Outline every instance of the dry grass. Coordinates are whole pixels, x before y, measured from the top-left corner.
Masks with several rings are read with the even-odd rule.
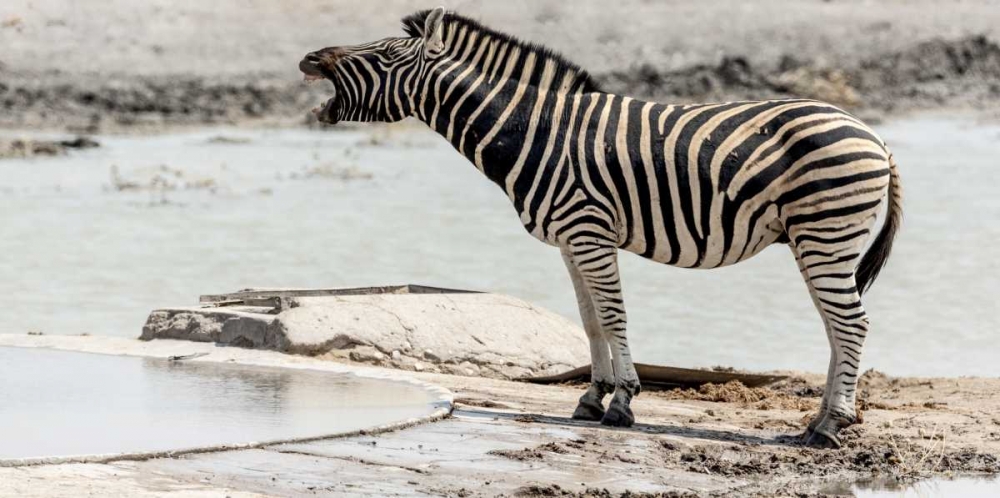
[[[908,439],[898,439],[892,432],[888,432],[889,443],[897,460],[897,467],[900,477],[907,478],[914,478],[937,472],[940,468],[946,454],[947,442],[946,433],[942,430],[939,434],[939,427],[936,423],[928,437],[933,443],[928,447],[916,443]]]

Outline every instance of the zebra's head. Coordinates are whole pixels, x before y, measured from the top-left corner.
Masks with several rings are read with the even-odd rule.
[[[440,55],[444,49],[442,21],[445,14],[443,6],[420,15],[424,21],[422,27],[403,21],[408,36],[392,37],[361,45],[324,48],[307,54],[299,64],[299,69],[304,73],[306,81],[326,79],[332,82],[335,94],[327,102],[313,111],[321,122],[332,124],[342,121],[372,122],[376,121],[389,122],[400,120],[412,114],[415,105],[414,98],[421,74],[429,61]]]

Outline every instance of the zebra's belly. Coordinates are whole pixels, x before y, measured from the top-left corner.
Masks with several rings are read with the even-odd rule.
[[[721,208],[712,210],[704,223],[695,223],[695,228],[691,230],[683,218],[662,222],[662,228],[656,225],[658,220],[653,220],[652,227],[643,225],[638,231],[635,227],[629,227],[629,233],[621,241],[620,248],[658,262],[684,268],[716,268],[730,265],[749,259],[771,244],[787,242],[787,237],[778,216],[778,209],[773,204],[763,207],[751,204],[741,207],[734,216],[723,217],[721,213],[722,198],[712,202]],[[698,230],[698,226],[708,226],[707,230]]]
[[[788,241],[780,219],[777,207],[767,200],[755,200],[744,204],[727,218],[722,215],[722,196],[712,201],[713,206],[705,223],[687,223],[689,216],[675,217],[669,216],[670,210],[664,209],[641,220],[630,217],[622,210],[618,210],[618,221],[608,218],[606,226],[590,225],[586,226],[588,234],[603,232],[608,241],[617,240],[619,248],[661,263],[684,268],[713,268],[731,265],[756,255],[769,245]],[[549,245],[559,247],[568,246],[575,231],[565,229],[574,225],[574,216],[558,218],[546,217],[539,223],[528,223],[535,218],[522,212],[520,216],[526,230],[535,238]],[[600,218],[605,211],[587,205],[580,212],[593,214],[592,219]],[[689,229],[689,226],[707,226],[706,230]]]

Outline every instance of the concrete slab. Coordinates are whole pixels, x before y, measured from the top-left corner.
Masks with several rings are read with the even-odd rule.
[[[558,373],[589,363],[589,351],[584,332],[572,322],[547,310],[509,296],[413,286],[311,291],[276,290],[235,293],[214,296],[219,302],[196,307],[169,308],[152,311],[140,339],[183,339],[308,355],[329,355],[357,362],[400,369],[508,379]],[[247,306],[273,302],[273,307]]]

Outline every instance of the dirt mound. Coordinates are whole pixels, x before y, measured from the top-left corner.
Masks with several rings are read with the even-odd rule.
[[[636,492],[626,491],[622,493],[614,493],[606,489],[596,488],[589,488],[584,491],[573,491],[565,489],[555,484],[548,485],[532,485],[520,487],[515,491],[514,496],[523,497],[561,497],[584,498],[693,498],[698,496],[697,494],[688,492],[671,492],[659,493]]]
[[[558,443],[550,442],[531,448],[527,448],[516,450],[490,450],[487,454],[520,461],[535,460],[540,460],[544,458],[547,453],[565,454],[569,451]]]
[[[884,373],[874,369],[870,369],[863,372],[858,382],[859,389],[866,391],[874,391],[888,388],[895,384],[896,381]]]
[[[737,404],[743,407],[761,410],[785,409],[805,411],[816,407],[815,401],[792,395],[767,387],[750,388],[737,381],[731,381],[725,384],[706,384],[696,389],[676,389],[659,394],[669,399],[732,403]]]
[[[824,390],[824,385],[811,383],[802,377],[793,376],[775,383],[768,386],[773,390],[786,395],[803,398],[818,398],[822,397]]]

